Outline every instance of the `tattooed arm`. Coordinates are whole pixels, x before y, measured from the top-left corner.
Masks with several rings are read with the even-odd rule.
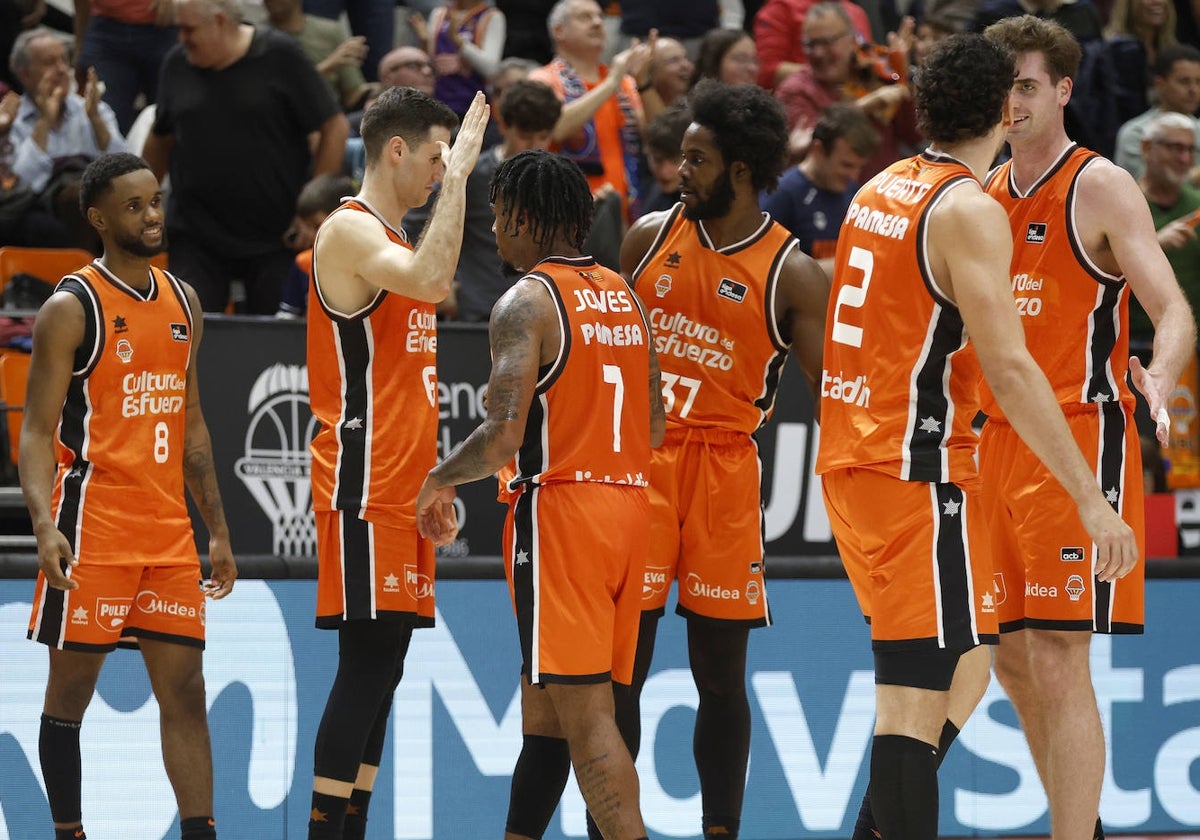
[[[201,407],[196,367],[198,352],[203,330],[203,320],[201,306],[195,291],[185,284],[188,301],[193,315],[193,333],[188,367],[186,417],[183,465],[185,483],[209,531],[209,556],[212,567],[212,587],[206,590],[206,594],[215,599],[223,598],[231,591],[238,574],[230,544],[229,534],[216,477],[210,437]]]
[[[440,544],[446,541],[447,507],[454,500],[454,485],[489,477],[505,465],[518,450],[524,435],[528,412],[533,399],[540,366],[553,360],[560,339],[557,315],[548,291],[537,280],[523,279],[505,294],[493,309],[489,329],[492,363],[487,392],[487,417],[458,448],[428,474],[417,500],[418,524],[422,534]]]

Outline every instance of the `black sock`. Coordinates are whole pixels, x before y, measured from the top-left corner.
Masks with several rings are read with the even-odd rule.
[[[1105,834],[1100,817],[1098,817],[1094,828],[1094,833],[1093,840],[1105,840]]]
[[[870,785],[864,793],[858,816],[854,828],[851,840],[879,840],[882,836],[877,827],[871,808]],[[937,765],[940,767],[948,750],[960,733],[959,728],[948,718],[944,724],[939,741]],[[1102,833],[1092,840],[1104,840]]]
[[[82,827],[78,828],[55,828],[55,840],[86,840],[86,835],[83,831]]]
[[[39,754],[53,823],[68,824],[81,822],[81,786],[80,721],[65,720],[42,714],[39,737]],[[70,838],[76,829],[72,828]]]
[[[312,807],[308,829],[308,840],[342,840],[347,808],[349,800],[345,798],[314,792],[312,796]]]
[[[570,755],[566,740],[537,735],[524,735],[522,749],[513,772],[510,793],[510,801],[505,831],[531,838],[541,838],[558,804],[570,770]]]
[[[937,748],[914,738],[898,735],[876,735],[873,740],[871,759],[871,780],[872,810],[880,832],[889,840],[936,840],[938,819]]]
[[[740,823],[740,818],[733,816],[718,816],[704,815],[702,819],[703,840],[737,840]]]
[[[347,807],[342,840],[364,840],[367,826],[368,812],[372,791],[355,788],[352,792]]]
[[[214,819],[210,816],[195,816],[181,820],[181,840],[216,840],[217,836]]]

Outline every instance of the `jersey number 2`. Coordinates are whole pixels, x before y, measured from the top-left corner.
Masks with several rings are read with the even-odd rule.
[[[831,333],[832,341],[861,348],[863,336],[863,328],[843,322],[840,317],[842,307],[861,308],[865,302],[873,271],[873,255],[871,251],[856,246],[851,249],[848,261],[849,267],[861,270],[863,274],[861,286],[845,285],[839,289],[834,314],[834,322]]]

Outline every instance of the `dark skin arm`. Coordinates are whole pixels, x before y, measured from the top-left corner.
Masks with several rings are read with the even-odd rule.
[[[650,446],[657,449],[662,443],[665,436],[666,422],[665,402],[663,398],[661,372],[653,341],[653,331],[649,323],[649,317],[643,302],[634,293],[633,298],[640,310],[645,328],[649,352],[650,373],[648,382],[649,390],[650,420]]]
[[[813,396],[814,419],[819,422],[820,396],[825,319],[830,289],[829,279],[816,261],[795,247],[785,260],[779,279],[775,308],[776,322],[785,341],[789,342]]]
[[[57,292],[41,307],[34,325],[33,347],[19,447],[19,469],[23,494],[30,513],[37,546],[39,565],[50,587],[62,590],[78,589],[78,583],[68,578],[62,570],[62,561],[73,567],[78,564],[67,539],[57,528],[51,508],[51,499],[56,470],[55,433],[70,384],[75,352],[83,341],[85,329],[85,313],[78,299],[66,292]]]
[[[237,570],[230,544],[229,534],[217,481],[210,436],[201,408],[196,363],[203,330],[203,317],[200,303],[194,290],[185,284],[185,289],[194,322],[188,369],[185,444],[183,463],[185,483],[209,532],[209,556],[212,567],[211,583],[205,586],[206,594],[215,599],[222,599],[231,592],[237,577]]]
[[[429,473],[418,495],[417,504],[418,528],[421,534],[439,544],[453,540],[453,532],[447,539],[448,514],[455,496],[454,485],[485,478],[500,470],[520,447],[536,385],[540,366],[552,362],[560,340],[560,330],[554,304],[547,290],[537,281],[523,279],[505,294],[493,309],[489,326],[492,366],[487,389],[487,417],[456,450]]]

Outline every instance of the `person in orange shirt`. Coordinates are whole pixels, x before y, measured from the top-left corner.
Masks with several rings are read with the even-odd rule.
[[[413,513],[419,479],[436,463],[437,404],[435,304],[449,294],[462,236],[466,180],[478,157],[488,113],[483,94],[476,95],[451,149],[447,144],[458,119],[449,108],[414,88],[387,88],[367,109],[361,122],[367,166],[361,191],[327,217],[316,235],[307,323],[307,355],[311,409],[320,426],[310,446],[318,560],[317,627],[338,630],[339,665],[316,737],[309,840],[360,840],[365,835],[367,810],[382,753],[394,690],[399,681],[413,628],[433,625],[435,543],[419,536]],[[408,209],[423,205],[440,179],[442,195],[418,249],[412,248],[400,223]],[[438,510],[451,537],[456,529],[452,511]]]
[[[1014,246],[1009,283],[1030,352],[1049,380],[1076,443],[1087,454],[1091,482],[1144,543],[1144,508],[1139,444],[1127,374],[1145,397],[1162,443],[1167,439],[1166,401],[1195,352],[1196,331],[1192,313],[1159,243],[1145,198],[1129,173],[1068,139],[1063,121],[1082,53],[1076,39],[1059,24],[1027,15],[990,25],[985,36],[1017,54],[1017,70],[1011,96],[1014,121],[1006,133],[1013,157],[991,175],[986,189],[1006,210]],[[980,474],[999,591],[997,602],[1001,639],[995,655],[995,673],[1015,706],[1049,800],[1052,836],[1066,840],[1086,840],[1100,831],[1097,816],[1104,773],[1105,744],[1089,666],[1092,633],[1141,634],[1144,621],[1144,562],[1113,576],[1103,564],[1103,545],[1094,545],[1067,498],[1014,433],[1018,423],[1005,406],[985,393],[984,410],[990,415],[980,442]],[[1129,357],[1129,294],[1135,295],[1155,327],[1150,366]]]
[[[63,279],[37,316],[19,452],[22,487],[37,540],[39,567],[28,637],[49,647],[49,672],[40,736],[41,765],[57,840],[82,837],[80,727],[107,654],[118,646],[140,648],[161,713],[164,764],[178,802],[183,840],[214,840],[213,781],[202,664],[205,633],[205,596],[220,600],[231,592],[237,573],[216,478],[209,435],[200,407],[196,360],[203,325],[196,291],[149,262],[167,248],[161,190],[147,163],[134,155],[120,153],[97,158],[82,174],[79,205],[104,242],[104,256]],[[185,483],[208,529],[212,579],[204,584],[184,495]],[[152,524],[130,531],[130,515],[151,516]]]
[[[590,190],[578,165],[545,151],[526,151],[502,162],[491,181],[490,198],[496,212],[497,241],[502,259],[526,273],[495,306],[490,323],[492,366],[488,387],[488,417],[460,447],[429,473],[416,503],[423,534],[443,538],[435,510],[454,501],[454,485],[491,476],[512,460],[502,489],[510,504],[504,539],[504,560],[518,625],[523,659],[522,719],[525,744],[514,775],[513,797],[505,832],[506,839],[540,838],[553,809],[536,814],[521,806],[522,784],[547,784],[549,801],[556,803],[566,779],[566,768],[552,780],[528,775],[548,744],[568,746],[581,792],[604,836],[610,840],[646,840],[639,808],[637,775],[614,718],[612,684],[632,681],[640,609],[644,546],[650,537],[650,510],[646,492],[651,446],[660,443],[665,422],[659,376],[645,312],[625,280],[580,251],[593,214]]]
[[[889,840],[934,840],[937,836],[937,769],[941,757],[987,686],[988,646],[998,640],[997,605],[971,423],[979,408],[978,388],[981,370],[1015,429],[1063,488],[1097,546],[1096,573],[1108,581],[1128,573],[1139,557],[1136,537],[1105,500],[1055,401],[1053,390],[1026,347],[1007,278],[1012,246],[1002,207],[984,192],[980,181],[1004,142],[1014,65],[1013,54],[978,35],[954,36],[936,46],[916,84],[916,112],[932,145],[924,154],[897,162],[866,183],[853,200],[839,235],[826,327],[821,394],[822,433],[817,463],[833,533],[863,614],[870,624],[876,676],[876,721],[870,761],[869,802],[878,833]]]

